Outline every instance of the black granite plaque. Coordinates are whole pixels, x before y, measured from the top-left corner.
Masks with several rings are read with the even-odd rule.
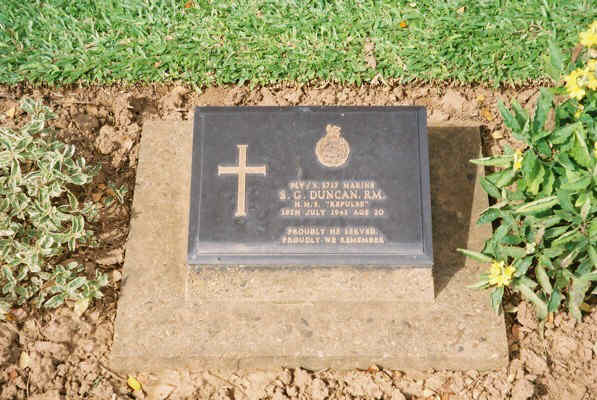
[[[195,114],[188,252],[188,263],[193,264],[295,265],[344,265],[431,266],[432,258],[429,168],[425,108],[416,107],[198,107]]]

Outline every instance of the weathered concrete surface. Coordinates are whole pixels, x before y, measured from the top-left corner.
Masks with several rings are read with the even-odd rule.
[[[433,275],[430,268],[391,269],[386,267],[373,267],[361,268],[352,266],[312,267],[306,270],[305,267],[288,266],[272,267],[251,267],[235,266],[224,269],[220,266],[203,266],[195,272],[188,275],[189,303],[193,304],[199,302],[229,301],[290,302],[294,303],[324,301],[336,302],[341,301],[381,301],[412,300],[430,303],[434,301]]]
[[[474,226],[475,217],[488,205],[478,181],[479,171],[467,161],[479,154],[480,138],[477,128],[430,128],[431,175],[435,257],[434,275],[436,298],[434,303],[421,302],[428,294],[427,276],[416,275],[416,270],[393,271],[386,269],[357,270],[352,268],[318,269],[308,272],[291,268],[283,270],[234,268],[226,272],[207,267],[196,273],[186,265],[186,247],[192,132],[190,122],[149,122],[144,128],[133,208],[137,217],[132,221],[124,269],[126,279],[119,302],[111,364],[117,370],[159,370],[165,368],[218,368],[269,369],[281,366],[303,366],[309,368],[365,368],[373,364],[396,369],[489,369],[504,366],[508,358],[504,320],[491,312],[486,294],[464,288],[477,280],[481,266],[454,252],[457,247],[481,248],[483,241],[489,234],[489,226]]]

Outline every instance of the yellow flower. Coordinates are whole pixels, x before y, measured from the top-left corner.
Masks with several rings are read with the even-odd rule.
[[[494,261],[490,267],[489,276],[489,285],[497,285],[498,287],[507,286],[511,283],[513,275],[515,271],[514,267],[510,265],[506,266],[503,261]]]
[[[586,47],[591,47],[595,45],[597,45],[597,33],[596,33],[589,31],[584,31],[586,32],[581,32],[579,35],[581,44]]]
[[[496,276],[500,274],[501,274],[501,271],[504,267],[505,263],[503,261],[499,261],[495,260],[494,261],[491,265],[490,270],[490,276]]]
[[[597,90],[597,79],[595,75],[595,72],[587,70],[585,75],[587,79],[587,87],[593,90]]]
[[[590,47],[597,45],[597,20],[590,25],[590,26],[588,30],[579,34],[580,40],[580,42],[583,46]]]
[[[582,113],[584,109],[584,106],[581,104],[580,103],[577,109],[577,111],[576,111],[574,116],[578,119]]]
[[[513,275],[516,271],[516,269],[514,266],[510,265],[504,269],[504,273],[511,281],[511,279]]]
[[[593,90],[597,90],[597,60],[589,60],[586,67],[583,72],[584,78],[583,80],[586,81],[586,86]]]
[[[522,163],[522,151],[519,149],[518,148],[515,152],[514,157],[514,163],[513,167],[514,171],[521,169]]]
[[[566,82],[566,88],[570,97],[575,98],[580,101],[585,95],[585,90],[578,83],[579,78],[584,78],[584,71],[577,69],[564,78]]]

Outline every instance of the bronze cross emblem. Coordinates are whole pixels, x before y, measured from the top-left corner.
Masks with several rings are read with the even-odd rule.
[[[218,176],[226,174],[238,174],[237,197],[237,206],[235,214],[236,217],[246,216],[246,174],[258,174],[266,176],[266,165],[254,166],[247,166],[247,149],[248,145],[242,144],[237,146],[238,150],[238,166],[226,166],[218,165]]]

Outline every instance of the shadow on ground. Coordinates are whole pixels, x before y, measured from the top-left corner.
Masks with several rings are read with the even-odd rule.
[[[468,160],[478,157],[480,150],[480,135],[478,127],[429,127],[430,172],[434,255],[434,281],[436,296],[444,289],[454,274],[464,266],[465,260],[464,256],[456,251],[457,248],[467,248],[470,227],[477,217],[471,214],[474,195],[477,167]]]

